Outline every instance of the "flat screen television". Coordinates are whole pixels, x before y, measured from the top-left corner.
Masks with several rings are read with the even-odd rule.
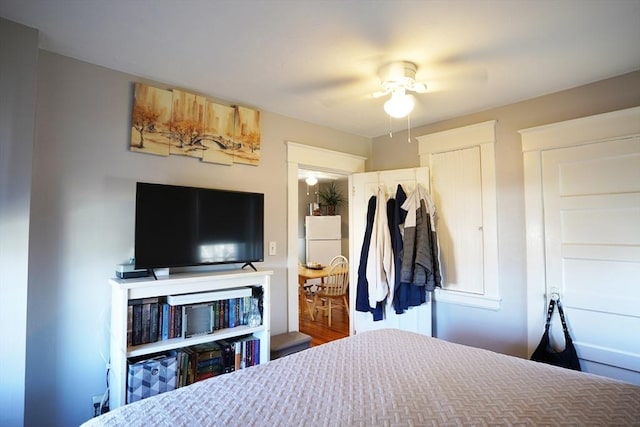
[[[148,269],[220,264],[241,263],[255,268],[252,263],[264,261],[264,194],[256,193],[138,182],[136,190],[135,239],[135,268],[140,269]]]

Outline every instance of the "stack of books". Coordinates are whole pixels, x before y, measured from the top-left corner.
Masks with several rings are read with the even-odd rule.
[[[159,315],[160,300],[158,296],[153,298],[135,299],[129,300],[128,309],[127,342],[129,346],[134,346],[158,341],[159,337],[158,330],[159,324],[157,320]]]

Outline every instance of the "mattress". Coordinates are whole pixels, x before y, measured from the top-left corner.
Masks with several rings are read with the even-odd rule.
[[[237,426],[257,425],[280,426],[393,426],[508,425],[529,426],[552,425],[640,425],[640,387],[611,379],[560,368],[394,329],[384,329],[363,333],[302,351],[264,364],[219,376],[121,407],[85,423],[84,427],[105,426]]]

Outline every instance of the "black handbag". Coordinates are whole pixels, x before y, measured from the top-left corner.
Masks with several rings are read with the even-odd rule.
[[[548,309],[545,328],[543,335],[540,342],[531,357],[531,360],[574,370],[581,371],[580,365],[576,350],[574,346],[566,324],[564,313],[560,300],[551,299]],[[557,305],[563,329],[565,340],[565,349],[561,351],[556,351],[550,346],[549,332],[551,319],[556,303]]]

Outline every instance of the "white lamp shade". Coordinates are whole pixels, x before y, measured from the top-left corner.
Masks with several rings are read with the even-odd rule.
[[[392,117],[397,118],[401,118],[406,116],[413,110],[415,103],[413,96],[404,94],[404,90],[395,92],[397,91],[392,92],[391,98],[385,102],[384,107],[385,112]]]

